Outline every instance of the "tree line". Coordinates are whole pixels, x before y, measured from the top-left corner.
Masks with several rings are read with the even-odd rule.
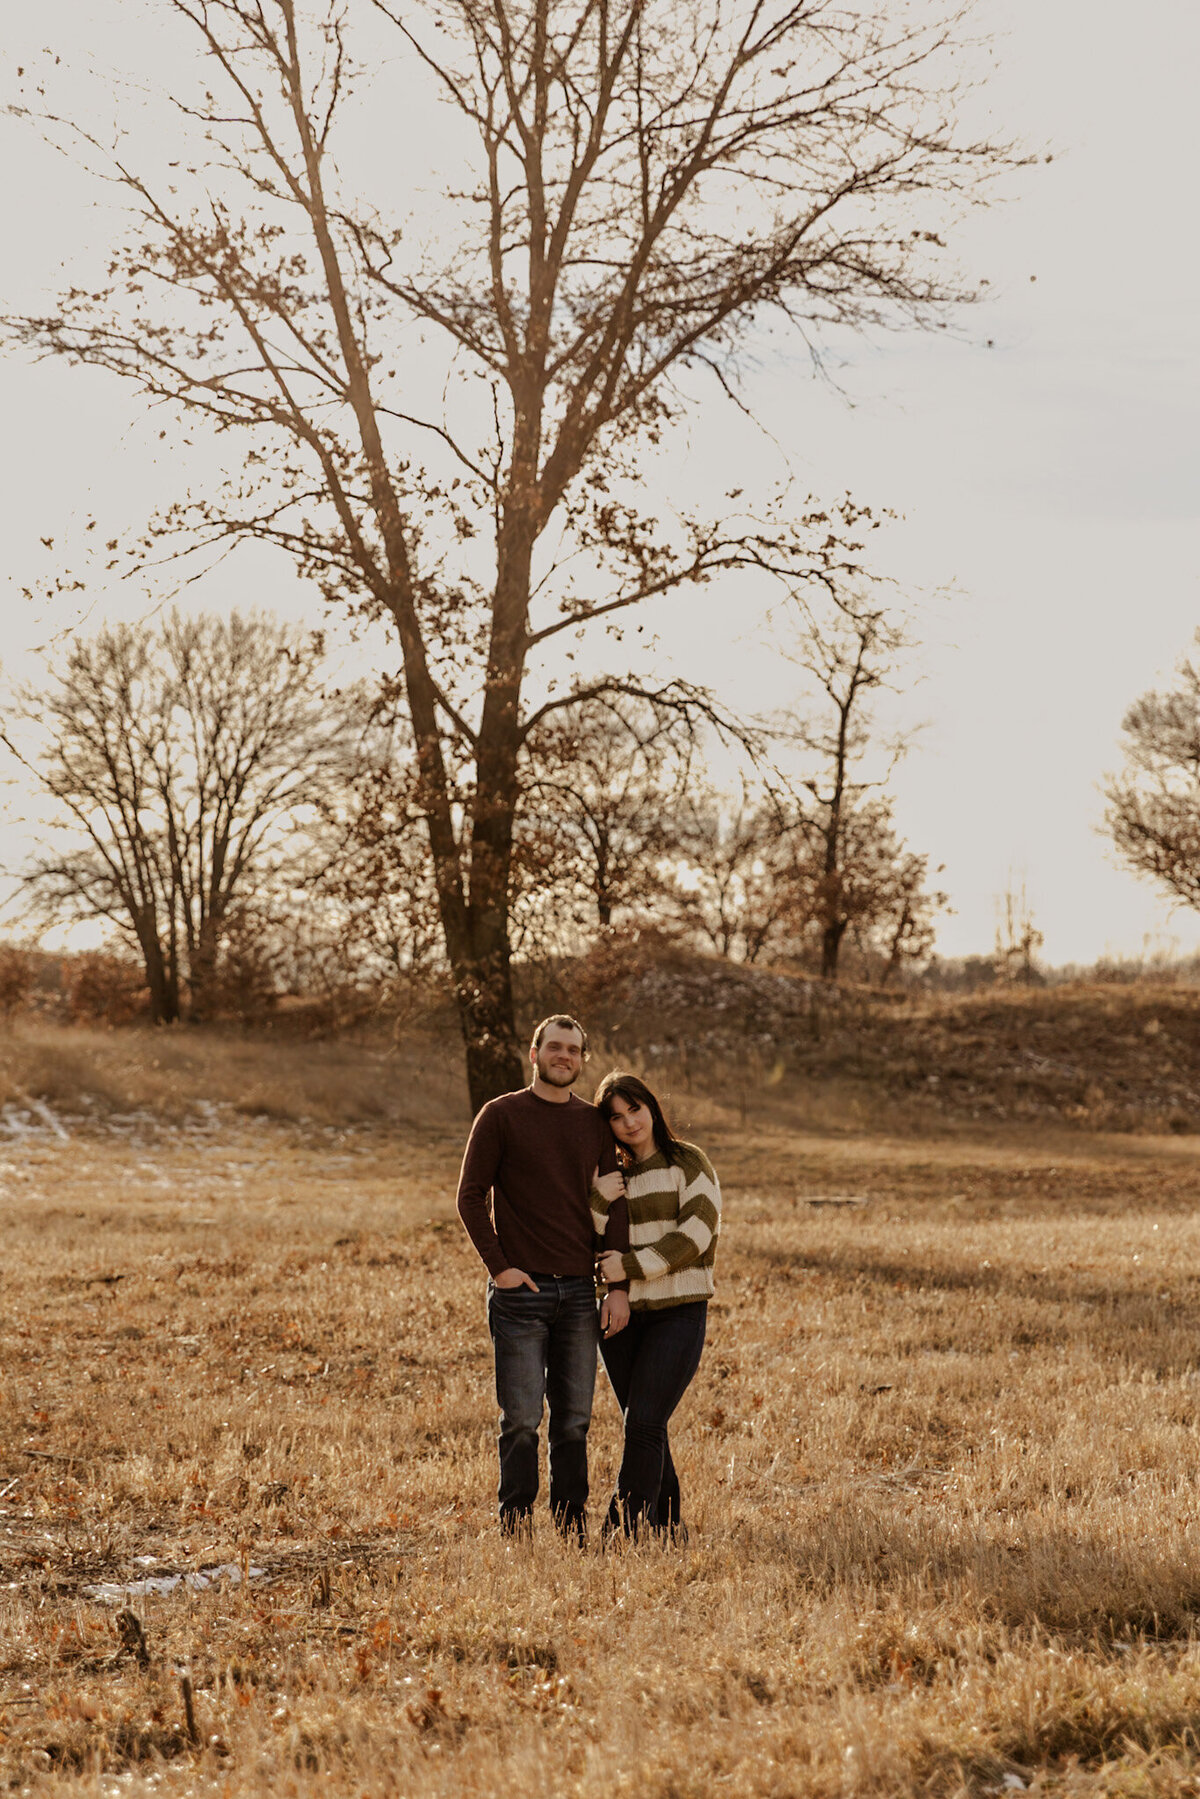
[[[151,623],[111,626],[72,640],[45,679],[14,694],[4,739],[48,803],[49,836],[20,874],[30,916],[44,926],[102,920],[142,965],[153,1020],[206,1019],[256,993],[299,992],[339,1001],[344,1014],[402,1008],[429,978],[453,978],[438,914],[437,879],[419,761],[392,683],[331,687],[320,637],[263,614],[171,614]],[[928,955],[942,895],[929,887],[927,858],[906,848],[896,829],[886,782],[896,747],[880,756],[871,696],[891,673],[903,639],[882,610],[858,596],[808,619],[795,653],[808,685],[805,704],[753,737],[757,757],[731,793],[717,790],[705,766],[706,738],[686,711],[639,694],[606,693],[556,709],[527,740],[521,761],[508,905],[513,952],[534,961],[577,955],[606,933],[660,932],[738,962],[800,967],[836,979],[849,945],[857,968],[885,981]]]

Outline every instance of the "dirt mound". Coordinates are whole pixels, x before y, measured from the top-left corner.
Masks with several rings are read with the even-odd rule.
[[[766,1081],[782,1090],[801,1083],[837,1081],[896,1100],[921,1098],[921,1109],[975,1119],[1044,1119],[1077,1123],[1093,1129],[1191,1131],[1200,1128],[1200,994],[1186,988],[1083,983],[960,994],[888,994],[697,958],[676,957],[630,968],[624,980],[610,977],[600,1011],[606,1047],[635,1065],[672,1063],[698,1088],[728,1080],[730,1067],[741,1067],[752,1085]]]

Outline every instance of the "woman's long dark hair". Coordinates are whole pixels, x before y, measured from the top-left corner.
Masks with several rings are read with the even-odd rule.
[[[594,1103],[606,1119],[612,1119],[612,1098],[619,1096],[629,1105],[643,1105],[651,1112],[653,1126],[653,1139],[656,1148],[670,1164],[679,1161],[680,1141],[673,1133],[657,1097],[645,1083],[634,1074],[622,1071],[614,1071],[605,1076],[595,1094]],[[622,1146],[617,1145],[622,1155],[627,1155]]]

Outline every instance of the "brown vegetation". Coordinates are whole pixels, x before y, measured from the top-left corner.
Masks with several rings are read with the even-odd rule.
[[[806,1127],[809,1116],[849,1123],[879,1121],[938,1129],[987,1121],[1045,1122],[1108,1130],[1192,1131],[1200,1127],[1200,996],[1192,988],[1144,983],[1125,986],[1083,981],[1052,987],[992,987],[976,993],[880,992],[743,967],[614,940],[597,951],[575,975],[589,1019],[603,1021],[605,1048],[632,1066],[655,1069],[701,1089],[726,1092],[757,1115]]]
[[[1150,877],[1175,902],[1196,908],[1200,899],[1200,666],[1184,657],[1177,666],[1175,684],[1165,692],[1151,691],[1140,696],[1128,710],[1122,723],[1124,764],[1120,773],[1106,782],[1107,824],[1120,859],[1136,873]]]
[[[62,1139],[32,1116],[0,1153],[6,1217],[0,1367],[0,1771],[25,1791],[395,1794],[760,1795],[978,1795],[1017,1788],[1082,1796],[1193,1793],[1200,1710],[1200,1578],[1194,1557],[1200,1465],[1198,1153],[1188,1140],[1068,1133],[857,1134],[810,1111],[807,1132],[680,1090],[677,1121],[714,1152],[728,1205],[710,1344],[676,1431],[693,1536],[685,1549],[568,1550],[542,1527],[533,1545],[502,1545],[492,1529],[493,1408],[479,1269],[450,1211],[461,1133],[434,1091],[404,1129],[274,1120],[186,1109],[184,1049],[221,1041],[194,1033],[78,1033],[89,1079],[108,1045],[121,1098],[169,1096],[177,1117],[108,1115]],[[307,1046],[271,1045],[255,1077],[246,1040],[218,1079],[286,1088]],[[593,1441],[594,1493],[604,1493],[618,1448],[612,1402],[602,1389]],[[121,1593],[132,1580],[225,1567],[208,1586]],[[168,1061],[134,1065],[157,1041]]]
[[[226,1114],[328,1126],[370,1123],[409,1127],[431,1121],[456,1128],[469,1122],[463,1081],[461,1047],[452,1034],[410,1034],[403,1055],[394,1054],[386,1044],[310,1040],[304,1035],[257,1036],[232,1030],[93,1029],[26,1022],[0,1041],[0,1112],[42,1100],[71,1125],[90,1121],[108,1128],[131,1118],[137,1128],[154,1129],[220,1118]]]
[[[879,992],[747,967],[617,935],[581,962],[530,974],[521,1007],[529,1020],[565,1005],[586,1018],[593,1037],[593,1073],[620,1062],[686,1093],[719,1093],[740,1117],[787,1130],[970,1130],[980,1125],[1035,1124],[1093,1131],[1190,1133],[1200,1128],[1200,993],[1187,985],[1076,983],[1044,988],[995,987],[972,993]],[[188,1029],[65,1027],[46,1012],[16,1015],[0,1038],[0,1105],[32,1095],[76,1118],[139,1110],[177,1122],[194,1115],[196,1102],[283,1120],[461,1127],[469,1116],[460,1043],[450,1002],[430,988],[418,1020],[397,1037],[386,1024],[334,1035],[326,1008],[318,1002],[285,1007],[257,1032],[228,1027]],[[123,965],[82,956],[66,962],[58,1015],[86,1015],[78,996],[93,989],[124,1005]]]

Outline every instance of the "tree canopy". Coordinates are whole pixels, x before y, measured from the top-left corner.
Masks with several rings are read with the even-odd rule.
[[[46,681],[19,694],[15,710],[38,740],[16,752],[52,805],[50,841],[32,860],[23,882],[36,910],[56,923],[100,918],[109,922],[143,960],[153,1019],[169,1023],[180,1017],[186,996],[196,1017],[212,1005],[221,952],[240,915],[288,854],[294,828],[344,781],[355,731],[351,711],[320,691],[320,640],[262,615],[182,615],[175,612],[156,625],[106,627],[91,638],[74,638]]]
[[[1105,786],[1106,824],[1121,859],[1136,872],[1149,876],[1175,900],[1200,909],[1200,665],[1185,657],[1178,666],[1175,687],[1165,692],[1152,691],[1140,696],[1128,710],[1122,724],[1125,758],[1124,769]]]

